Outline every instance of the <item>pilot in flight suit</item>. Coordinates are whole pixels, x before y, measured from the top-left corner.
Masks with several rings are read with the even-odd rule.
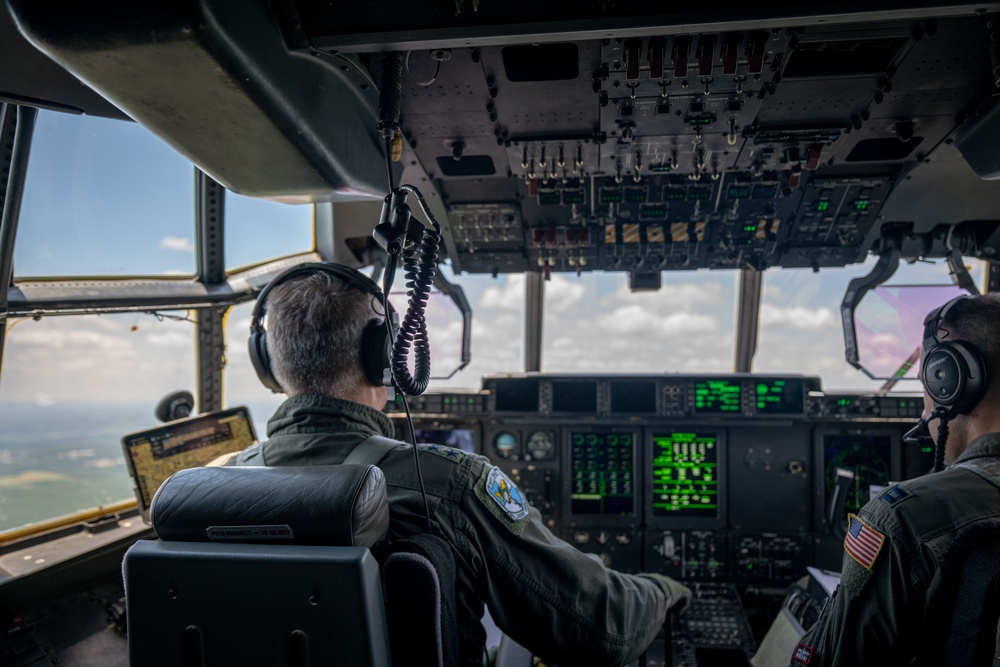
[[[442,446],[419,445],[420,464],[434,532],[445,539],[455,551],[462,665],[483,665],[485,634],[480,622],[484,602],[501,630],[540,657],[561,665],[623,665],[634,659],[649,645],[664,622],[667,610],[691,596],[688,588],[660,574],[629,575],[610,570],[552,534],[513,482],[485,457]],[[373,297],[322,270],[278,284],[268,296],[267,345],[274,376],[290,396],[268,422],[268,440],[241,453],[230,465],[334,465],[343,463],[353,450],[372,436],[393,437],[393,425],[380,409],[386,402],[385,388],[366,380],[358,362],[359,337],[373,316]],[[413,535],[426,531],[424,506],[410,446],[397,442],[373,460],[385,473],[390,511],[389,539]]]
[[[790,658],[793,666],[912,664],[934,664],[942,649],[942,632],[954,610],[954,584],[942,573],[949,572],[964,540],[979,533],[1000,533],[1000,381],[1000,295],[990,294],[957,300],[937,324],[937,339],[978,349],[986,380],[967,408],[950,420],[944,462],[952,464],[942,471],[892,486],[848,519],[842,582],[816,624],[803,637]],[[925,388],[925,416],[929,416],[935,403],[927,396],[931,389],[922,372]],[[923,366],[928,369],[928,345],[925,340]],[[931,422],[931,433],[936,432],[936,419]]]

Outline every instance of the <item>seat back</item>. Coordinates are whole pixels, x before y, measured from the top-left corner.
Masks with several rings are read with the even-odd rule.
[[[378,468],[364,464],[309,468],[197,468],[179,472],[165,482],[152,502],[151,518],[161,541],[138,541],[127,553],[123,564],[128,614],[129,661],[131,665],[231,665],[235,664],[380,666],[392,664],[379,567],[369,548],[384,538],[389,524],[384,477]],[[440,605],[440,599],[413,596],[409,601],[410,614],[423,616]]]
[[[136,666],[180,666],[269,665],[280,666],[333,665],[370,666],[391,664],[378,565],[364,547],[325,547],[301,545],[213,544],[189,542],[138,541],[126,554],[124,568],[127,607],[129,664]]]
[[[454,556],[450,546],[441,538],[428,534],[421,534],[396,541],[377,551],[377,556],[382,564],[382,578],[392,655],[406,657],[406,664],[418,667],[431,667],[460,664],[460,631],[457,615]],[[419,600],[427,613],[419,613],[414,607],[413,600]]]

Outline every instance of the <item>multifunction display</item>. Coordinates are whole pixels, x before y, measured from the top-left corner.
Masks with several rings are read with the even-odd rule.
[[[803,382],[799,380],[777,379],[762,379],[753,381],[753,397],[757,414],[802,414],[804,409],[804,397]]]
[[[581,433],[577,432],[570,435],[571,465],[571,479],[570,510],[573,515],[584,515],[626,516],[634,514],[634,436],[628,433],[593,432]]]
[[[741,410],[741,385],[738,380],[716,379],[710,379],[696,382],[694,390],[694,398],[695,414],[739,414]]]
[[[718,440],[716,433],[675,432],[652,436],[652,500],[654,516],[717,518],[719,513],[717,468]]]

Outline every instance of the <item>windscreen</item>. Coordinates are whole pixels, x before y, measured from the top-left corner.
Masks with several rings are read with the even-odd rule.
[[[880,286],[867,293],[855,310],[855,324],[859,361],[864,371],[873,378],[884,379],[913,378],[917,374],[924,327],[923,322],[928,313],[952,299],[967,292],[956,285],[912,286]]]

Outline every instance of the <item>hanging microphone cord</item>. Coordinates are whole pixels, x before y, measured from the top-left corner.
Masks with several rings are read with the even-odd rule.
[[[378,127],[384,140],[389,193],[385,197],[379,221],[372,236],[387,253],[382,289],[386,326],[392,343],[388,376],[384,380],[402,402],[411,439],[415,467],[423,503],[428,533],[432,533],[431,514],[422,476],[413,423],[406,395],[419,395],[427,389],[431,371],[430,349],[426,326],[425,311],[436,269],[441,238],[441,228],[418,189],[410,185],[395,186],[392,167],[392,148],[400,127],[403,57],[401,53],[384,53],[381,60],[382,70]],[[408,300],[406,311],[398,329],[394,329],[389,302],[389,296],[401,257],[403,262]],[[432,228],[421,225],[419,236],[411,230],[411,213],[406,201],[408,194],[413,194]],[[414,350],[413,375],[409,369],[410,347]]]
[[[946,413],[940,417],[938,429],[937,440],[935,448],[934,465],[934,472],[941,472],[944,468],[944,456],[949,433],[948,420]]]
[[[419,244],[412,244],[403,251],[403,261],[408,299],[408,306],[393,345],[391,361],[392,375],[406,394],[418,395],[426,391],[431,375],[431,362],[425,312],[435,274],[441,237],[440,226],[430,213],[425,200],[417,189],[408,185],[402,185],[399,190],[414,193],[424,213],[433,225],[433,229],[423,228]],[[414,353],[414,374],[410,374],[408,362],[411,345]]]
[[[426,326],[425,311],[435,273],[440,242],[440,226],[431,213],[421,193],[414,186],[404,185],[386,197],[387,206],[383,206],[383,218],[387,208],[391,208],[387,224],[392,226],[394,217],[406,218],[402,235],[390,241],[383,283],[384,311],[390,313],[388,300],[400,255],[403,259],[408,299],[407,310],[393,338],[392,325],[386,319],[393,340],[390,362],[391,383],[396,394],[402,402],[411,439],[415,440],[413,422],[406,395],[419,395],[427,389],[431,372],[431,359]],[[434,229],[422,228],[419,243],[404,244],[409,234],[409,207],[404,203],[408,192],[414,193],[425,215]],[[432,533],[431,515],[422,477],[416,442],[412,442],[415,466],[424,507],[428,533]],[[411,344],[414,352],[414,376],[409,372],[409,356]],[[376,239],[380,228],[376,227]]]

